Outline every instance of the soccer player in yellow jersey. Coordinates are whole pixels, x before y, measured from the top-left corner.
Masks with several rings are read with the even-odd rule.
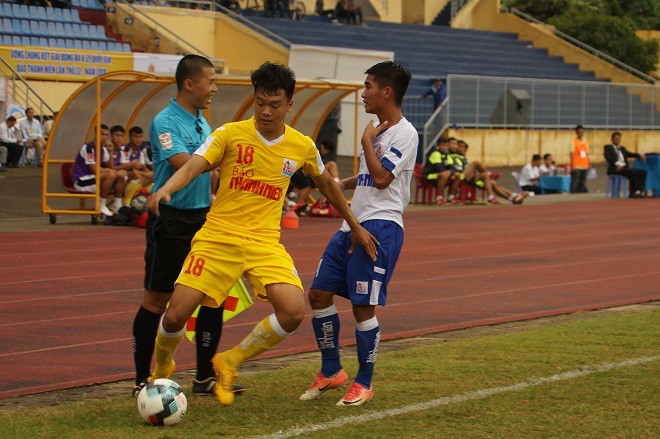
[[[360,225],[348,206],[338,185],[325,169],[313,140],[285,124],[285,117],[292,107],[295,78],[293,71],[279,64],[267,62],[251,74],[254,91],[254,117],[244,121],[226,124],[217,129],[183,166],[149,199],[149,209],[157,214],[159,203],[169,201],[171,194],[183,188],[193,179],[206,170],[219,167],[221,176],[216,199],[201,230],[194,237],[191,250],[183,266],[168,308],[161,323],[155,349],[156,364],[152,379],[170,377],[175,371],[174,353],[184,334],[186,322],[199,304],[216,307],[222,305],[230,289],[242,275],[246,275],[258,297],[270,301],[275,312],[260,322],[239,345],[214,357],[212,362],[219,382],[214,391],[217,399],[224,405],[231,405],[234,399],[233,386],[238,369],[242,362],[272,348],[292,333],[303,320],[305,312],[302,286],[291,258],[279,241],[282,206],[291,175],[301,167],[313,178],[321,192],[342,215],[351,229],[352,247],[363,245],[368,256],[375,260],[377,255],[375,238]]]

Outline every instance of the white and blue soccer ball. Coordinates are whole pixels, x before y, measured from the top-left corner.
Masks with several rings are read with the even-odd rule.
[[[147,424],[157,426],[170,426],[175,425],[181,421],[185,415],[187,408],[187,401],[182,389],[176,382],[168,379],[156,379],[143,387],[138,396],[137,400],[138,412]]]
[[[131,204],[131,206],[136,212],[141,213],[147,210],[147,201],[148,199],[146,195],[140,192],[138,192],[131,200],[130,206]]]

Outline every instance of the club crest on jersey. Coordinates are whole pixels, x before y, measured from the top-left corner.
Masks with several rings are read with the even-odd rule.
[[[166,150],[172,148],[173,146],[171,135],[170,133],[164,133],[160,135],[159,134],[158,138],[160,142],[163,149],[164,150]]]
[[[356,281],[356,293],[359,294],[368,294],[368,282],[364,281]]]
[[[297,162],[293,160],[286,158],[283,160],[282,174],[288,177],[291,177],[295,171],[297,166]]]

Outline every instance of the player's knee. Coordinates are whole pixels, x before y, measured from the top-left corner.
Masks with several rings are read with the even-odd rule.
[[[332,305],[333,301],[332,299],[333,295],[329,293],[313,289],[310,289],[308,296],[310,305],[312,309],[324,309]]]
[[[166,332],[176,332],[182,329],[185,325],[188,319],[189,318],[176,315],[172,312],[168,310],[163,317],[162,325]]]

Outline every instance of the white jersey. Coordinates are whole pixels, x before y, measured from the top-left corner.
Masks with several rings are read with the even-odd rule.
[[[393,174],[395,178],[387,188],[383,189],[375,188],[364,157],[364,151],[361,155],[356,187],[350,207],[360,223],[374,219],[394,221],[403,228],[402,212],[410,200],[410,185],[416,159],[419,139],[417,131],[410,122],[403,117],[398,123],[380,134],[372,140],[375,151],[383,166]],[[351,231],[345,220],[340,229],[345,232]]]

